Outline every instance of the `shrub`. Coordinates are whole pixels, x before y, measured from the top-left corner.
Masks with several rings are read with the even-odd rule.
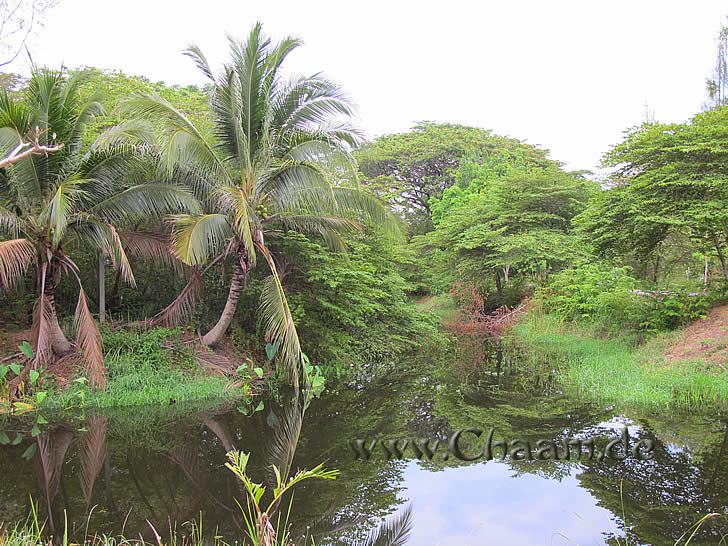
[[[639,325],[640,329],[652,332],[657,332],[675,329],[705,316],[711,305],[711,300],[706,296],[700,295],[686,291],[681,291],[676,293],[662,296],[658,295],[647,297],[643,297],[638,309],[640,321]]]
[[[639,298],[634,292],[639,282],[631,276],[628,268],[613,267],[598,263],[584,265],[563,271],[553,276],[547,286],[538,290],[536,296],[542,303],[544,310],[566,320],[585,319],[599,323],[635,324],[634,310]]]
[[[704,316],[713,301],[709,297],[684,290],[669,293],[651,292],[639,294],[640,281],[631,276],[628,268],[620,268],[598,263],[584,265],[560,272],[552,277],[548,285],[538,291],[537,296],[544,310],[563,320],[585,319],[607,330],[660,332],[677,328]]]

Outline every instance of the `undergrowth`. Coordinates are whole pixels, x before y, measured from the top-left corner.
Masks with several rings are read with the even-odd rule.
[[[104,330],[103,338],[108,381],[105,391],[100,392],[89,389],[82,377],[77,377],[64,389],[50,395],[44,402],[44,409],[51,410],[80,408],[89,406],[102,408],[122,406],[157,405],[167,405],[179,402],[240,397],[239,391],[225,377],[205,375],[193,358],[192,351],[180,342],[180,330],[158,328],[148,331],[122,330]]]

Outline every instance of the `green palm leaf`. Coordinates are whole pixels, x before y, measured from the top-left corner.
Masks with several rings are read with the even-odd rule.
[[[180,260],[189,265],[198,265],[206,263],[209,257],[217,252],[223,244],[232,234],[227,216],[222,214],[201,214],[199,215],[179,215],[173,217],[173,248],[175,253]]]
[[[303,362],[303,355],[298,334],[274,260],[266,247],[259,245],[259,249],[265,258],[271,272],[271,276],[264,280],[260,296],[259,311],[259,320],[265,331],[267,341],[278,345],[280,358],[285,367],[291,381],[297,389],[300,369]]]
[[[199,203],[189,191],[176,185],[161,183],[148,183],[130,187],[107,198],[90,208],[89,212],[113,223],[121,222],[132,223],[139,222],[151,218],[159,218],[171,214],[187,212],[194,214],[202,213]]]

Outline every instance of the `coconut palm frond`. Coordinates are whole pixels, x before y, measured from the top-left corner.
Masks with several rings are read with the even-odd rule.
[[[86,180],[84,187],[85,193],[82,197],[83,208],[87,209],[111,197],[120,191],[134,185],[146,183],[151,179],[155,179],[154,165],[155,157],[153,153],[139,146],[130,144],[119,144],[100,147],[94,147],[80,158],[75,166],[77,174]]]
[[[61,428],[52,431],[48,433],[39,435],[36,439],[38,447],[36,459],[39,470],[38,475],[41,482],[41,488],[45,494],[48,507],[52,506],[52,501],[58,493],[60,488],[61,473],[67,451],[71,444],[73,439],[73,434],[69,429]]]
[[[198,270],[192,267],[190,277],[186,285],[172,303],[152,318],[149,322],[149,327],[163,326],[172,327],[181,325],[191,317],[202,290],[202,280]]]
[[[114,225],[87,213],[80,213],[73,217],[69,226],[69,230],[77,235],[83,243],[90,247],[99,249],[104,255],[110,259],[114,268],[119,270],[124,281],[132,287],[136,286],[132,268],[119,235]]]
[[[332,204],[334,199],[329,175],[325,168],[316,162],[295,161],[290,158],[285,158],[271,163],[269,170],[256,189],[256,194],[260,200],[266,198],[279,207],[298,196],[299,200],[291,201],[294,206],[301,202],[300,199],[305,198],[302,193],[311,190],[316,190],[319,194],[319,200],[327,196]]]
[[[88,419],[87,431],[82,436],[80,440],[80,461],[81,465],[80,474],[81,489],[87,506],[90,504],[93,488],[96,480],[104,464],[106,456],[106,444],[107,418],[99,415],[93,415]]]
[[[51,238],[54,248],[58,246],[64,235],[68,225],[68,219],[73,210],[74,205],[79,198],[83,193],[83,180],[75,179],[69,179],[59,183],[48,205],[41,214],[41,219],[48,227],[51,233]]]
[[[77,306],[74,321],[74,326],[76,330],[76,343],[81,352],[83,364],[88,374],[89,383],[92,387],[103,390],[106,384],[105,371],[101,335],[96,322],[88,307],[88,302],[84,290],[80,286]]]
[[[153,120],[163,126],[164,141],[162,145],[162,158],[170,177],[179,165],[193,166],[198,171],[218,178],[227,179],[226,167],[213,148],[194,124],[187,116],[162,97],[155,95],[136,95],[122,102],[120,106],[120,110],[136,118]]]
[[[215,82],[214,74],[210,65],[206,57],[198,46],[194,44],[190,44],[184,51],[183,54],[191,58],[202,73],[206,77],[213,82]]]
[[[136,283],[131,265],[128,258],[120,237],[115,227],[111,224],[107,224],[106,227],[110,235],[109,242],[109,251],[108,255],[111,257],[113,266],[118,269],[124,281],[134,288]]]
[[[300,368],[303,362],[303,355],[298,334],[277,269],[275,262],[268,249],[262,245],[258,245],[258,249],[265,258],[272,275],[264,281],[260,296],[259,310],[260,314],[259,320],[264,328],[267,342],[279,345],[278,353],[294,386],[298,389],[298,381]]]
[[[272,107],[273,125],[285,128],[285,132],[294,132],[298,130],[309,130],[319,127],[326,127],[332,119],[343,118],[351,118],[353,110],[350,100],[337,84],[318,75],[305,77],[301,77],[290,82],[278,95]]]
[[[181,261],[189,265],[198,265],[206,263],[210,255],[216,254],[223,244],[232,234],[227,216],[222,214],[202,214],[198,215],[180,215],[172,217],[173,225],[173,248],[176,255]]]
[[[401,546],[405,545],[412,530],[412,509],[409,505],[402,513],[395,517],[389,519],[382,522],[378,528],[371,532],[365,541],[357,544],[357,546]]]
[[[122,122],[102,132],[96,139],[92,145],[92,151],[115,149],[126,146],[136,148],[140,146],[145,147],[153,147],[155,143],[154,130],[151,124],[144,120],[134,119]]]
[[[269,473],[269,481],[274,487],[277,483],[274,468],[278,470],[282,482],[286,482],[289,477],[301,432],[305,407],[298,397],[285,408],[281,416],[279,425],[276,429],[272,440],[267,449],[267,457]]]
[[[53,357],[53,351],[51,325],[54,311],[43,290],[42,289],[34,305],[31,335],[31,339],[34,350],[33,368],[37,368],[42,365],[46,365],[52,361]]]
[[[299,214],[293,215],[280,215],[278,218],[286,228],[304,233],[312,234],[320,236],[328,247],[336,251],[345,251],[347,247],[346,242],[341,234],[350,233],[361,232],[363,228],[362,224],[355,220],[333,217]]]
[[[378,197],[366,191],[352,188],[334,187],[327,190],[319,188],[294,188],[274,194],[277,200],[276,212],[291,214],[301,210],[351,219],[358,219],[378,230],[384,235],[394,238],[400,238],[402,234],[401,222],[397,218]]]
[[[4,236],[13,239],[19,237],[22,222],[16,213],[3,206],[0,206],[0,236]]]
[[[256,218],[256,214],[252,210],[244,192],[240,187],[230,186],[224,186],[219,189],[220,201],[225,210],[230,212],[234,218],[233,227],[235,233],[248,253],[251,265],[254,265],[256,257],[255,253],[251,227],[252,221]]]
[[[129,257],[142,260],[147,260],[171,270],[181,273],[184,269],[184,264],[177,259],[172,250],[172,241],[167,234],[139,231],[119,231],[119,237],[122,245]]]
[[[124,222],[128,223],[139,222],[152,218],[160,218],[169,214],[188,213],[197,214],[201,212],[200,204],[189,191],[176,185],[161,183],[149,183],[134,186],[112,195],[90,208],[89,212],[103,218],[108,222],[117,223]]]
[[[30,266],[36,260],[36,250],[30,241],[26,239],[14,239],[0,242],[0,288],[6,291],[14,287],[25,274]]]

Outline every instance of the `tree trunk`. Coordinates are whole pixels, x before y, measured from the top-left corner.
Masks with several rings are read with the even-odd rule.
[[[707,291],[707,289],[709,285],[709,275],[710,271],[709,264],[709,258],[707,254],[705,256],[704,277],[704,287]]]
[[[495,281],[498,299],[499,299],[498,304],[501,305],[503,304],[503,289],[502,287],[500,274],[498,270],[496,270],[495,273]]]
[[[103,251],[99,251],[98,264],[98,302],[99,322],[103,323],[105,320],[106,298],[105,281],[105,261]]]
[[[57,315],[55,301],[55,281],[54,277],[51,273],[46,279],[45,296],[50,310],[49,323],[49,331],[53,352],[59,355],[67,353],[72,349],[72,345],[67,339],[60,326]]]
[[[225,306],[217,323],[202,339],[203,344],[213,347],[220,344],[232,321],[235,314],[246,273],[241,264],[240,260],[236,260],[230,286],[229,293]]]
[[[728,279],[728,266],[725,259],[722,248],[716,237],[715,239],[715,246],[723,274],[726,279]]]

